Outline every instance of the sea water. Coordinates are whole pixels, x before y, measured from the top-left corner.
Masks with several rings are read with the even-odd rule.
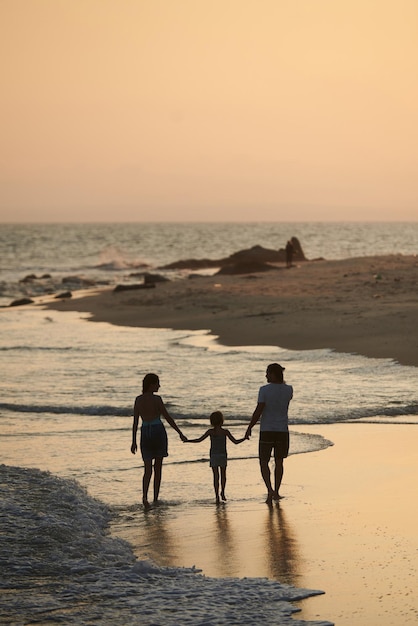
[[[168,408],[190,439],[206,431],[210,411],[222,409],[228,426],[236,437],[242,436],[256,402],[257,389],[263,383],[266,363],[277,361],[285,364],[287,380],[296,389],[290,412],[291,454],[306,453],[332,444],[321,436],[303,433],[303,425],[355,420],[413,422],[418,412],[416,368],[402,366],[388,359],[373,359],[325,350],[291,351],[272,346],[224,347],[206,331],[179,331],[119,327],[87,321],[88,315],[19,307],[0,310],[0,355],[1,365],[0,438],[2,500],[1,589],[0,623],[60,623],[217,624],[294,624],[290,602],[317,592],[297,588],[297,579],[208,578],[199,573],[198,555],[190,567],[167,567],[153,560],[153,527],[139,512],[141,461],[129,453],[133,403],[145,371],[156,371],[162,379],[160,392]],[[151,269],[180,258],[222,257],[255,244],[277,248],[291,236],[298,236],[308,257],[340,258],[349,255],[416,252],[417,225],[377,225],[375,230],[358,225],[136,225],[1,226],[2,301],[24,294],[41,295],[52,287],[44,281],[18,282],[27,274],[50,274],[58,287],[64,277],[82,278],[96,284],[129,280],[130,272],[144,266]],[[163,515],[185,516],[195,507],[206,507],[214,500],[208,474],[208,446],[183,444],[169,428],[169,456],[164,465],[162,496],[168,507]],[[248,476],[240,469],[257,456],[254,441],[229,447],[229,484],[235,499],[249,507],[260,497],[257,471]],[[119,537],[127,537],[133,524],[140,529],[139,559],[130,544]],[[221,600],[215,607],[214,594]]]

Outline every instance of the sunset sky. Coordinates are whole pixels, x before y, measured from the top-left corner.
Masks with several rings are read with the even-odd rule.
[[[0,222],[66,221],[233,221],[418,220],[418,0],[0,0],[1,125]]]

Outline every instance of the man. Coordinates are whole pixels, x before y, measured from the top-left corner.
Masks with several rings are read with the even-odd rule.
[[[258,402],[246,432],[246,437],[250,437],[253,426],[260,420],[259,458],[261,474],[267,489],[267,503],[271,504],[273,500],[280,499],[279,491],[283,475],[283,459],[287,457],[289,448],[288,413],[288,407],[293,395],[293,388],[285,383],[283,377],[284,367],[276,363],[268,365],[266,372],[267,384],[260,387],[258,395]],[[274,483],[274,490],[272,487],[269,463],[273,449],[275,462]]]
[[[295,250],[291,240],[288,240],[286,246],[285,250],[286,252],[286,265],[289,269],[292,265],[293,253],[294,255]]]

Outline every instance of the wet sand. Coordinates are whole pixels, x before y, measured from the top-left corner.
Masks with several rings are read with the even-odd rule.
[[[256,458],[234,461],[228,464],[227,504],[218,506],[214,503],[209,467],[195,467],[197,489],[188,502],[170,502],[145,513],[139,507],[130,529],[123,525],[122,537],[130,542],[139,558],[149,558],[164,566],[200,567],[205,575],[219,577],[265,577],[301,588],[320,590],[325,594],[305,599],[296,605],[302,610],[294,618],[309,620],[327,620],[339,626],[413,626],[418,620],[418,604],[416,596],[417,564],[416,524],[418,517],[416,494],[417,459],[416,448],[418,426],[410,424],[386,424],[346,423],[293,428],[304,432],[320,433],[335,444],[319,452],[291,455],[285,462],[285,474],[282,487],[283,501],[270,507],[265,504],[265,493]],[[165,496],[169,495],[169,483],[180,478],[178,466],[165,467]],[[251,443],[255,454],[257,436]],[[120,528],[113,531],[120,535]]]
[[[302,263],[289,269],[279,265],[270,272],[239,275],[203,276],[157,284],[154,289],[115,292],[108,288],[97,292],[75,293],[72,299],[50,302],[47,306],[59,310],[69,310],[89,313],[92,320],[121,325],[195,330],[206,329],[218,336],[224,345],[274,345],[295,350],[326,348],[378,358],[391,358],[404,365],[418,366],[418,257],[393,255],[333,261],[319,261]]]

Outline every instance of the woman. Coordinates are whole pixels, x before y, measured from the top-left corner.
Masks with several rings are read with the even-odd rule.
[[[159,379],[156,374],[148,373],[143,380],[143,392],[135,399],[131,451],[134,455],[137,450],[137,434],[139,418],[142,417],[140,444],[141,453],[144,463],[143,488],[143,504],[145,508],[149,508],[148,491],[151,479],[154,460],[154,503],[157,503],[160,489],[163,457],[168,456],[168,443],[166,430],[161,420],[162,415],[170,425],[179,435],[183,442],[187,440],[173,419],[169,414],[160,396],[154,394],[160,387]]]

